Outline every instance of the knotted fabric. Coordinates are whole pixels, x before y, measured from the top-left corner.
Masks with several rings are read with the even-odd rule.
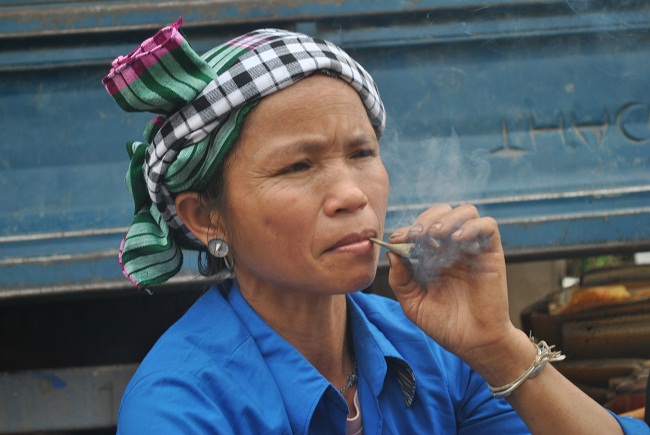
[[[199,191],[207,186],[238,135],[245,115],[261,98],[291,85],[316,72],[320,72],[345,80],[357,91],[366,109],[369,119],[379,138],[383,133],[385,122],[384,108],[373,80],[363,68],[340,48],[330,42],[298,33],[275,29],[260,29],[233,39],[200,56],[193,50],[180,31],[182,19],[160,30],[129,55],[117,57],[103,82],[108,92],[124,111],[148,111],[158,114],[147,126],[144,133],[145,142],[131,142],[126,145],[131,161],[126,180],[135,202],[135,218],[120,246],[120,261],[125,276],[140,289],[163,282],[178,273],[182,265],[182,248],[199,249],[205,248],[185,226],[176,213],[174,198],[177,193],[188,190]]]

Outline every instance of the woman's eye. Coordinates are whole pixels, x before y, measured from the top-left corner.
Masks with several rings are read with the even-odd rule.
[[[310,167],[309,163],[305,162],[297,162],[287,167],[283,172],[284,173],[295,173],[304,171],[310,168]]]
[[[374,157],[376,154],[375,150],[371,149],[362,149],[360,150],[359,150],[353,154],[352,158],[357,158]]]

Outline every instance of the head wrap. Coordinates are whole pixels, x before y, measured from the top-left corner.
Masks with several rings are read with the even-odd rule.
[[[135,202],[135,218],[120,246],[120,261],[125,276],[139,288],[163,282],[176,274],[182,266],[182,248],[197,249],[203,246],[185,226],[176,213],[174,202],[175,194],[188,190],[201,190],[207,185],[238,135],[244,117],[259,99],[291,85],[316,72],[321,72],[345,80],[357,91],[366,109],[369,119],[379,138],[384,131],[385,113],[375,83],[367,72],[341,49],[332,43],[298,33],[275,29],[260,29],[233,39],[200,56],[194,51],[179,30],[182,23],[182,19],[160,30],[129,55],[117,57],[103,82],[107,90],[124,111],[147,111],[159,114],[147,126],[144,133],[146,142],[129,142],[127,148],[131,161],[126,180]]]

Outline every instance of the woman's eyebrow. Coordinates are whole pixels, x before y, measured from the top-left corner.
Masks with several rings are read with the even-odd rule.
[[[370,143],[376,144],[378,142],[375,134],[365,133],[367,132],[362,132],[356,135],[355,135],[353,139],[347,143],[347,147],[354,147]]]
[[[316,154],[327,148],[327,143],[321,138],[314,137],[310,138],[299,138],[295,140],[290,140],[281,145],[279,152],[285,153],[305,155]],[[365,144],[377,142],[375,135],[364,132],[362,132],[348,139],[344,144],[344,148],[348,149],[352,149]],[[277,155],[278,149],[271,154]]]

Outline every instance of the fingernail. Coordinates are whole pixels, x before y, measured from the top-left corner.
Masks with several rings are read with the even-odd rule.
[[[434,228],[438,230],[442,229],[443,225],[441,222],[438,222],[432,225],[433,227]]]
[[[452,237],[457,238],[461,236],[464,232],[463,228],[459,229],[452,234]]]
[[[403,233],[400,231],[398,231],[393,233],[388,237],[390,238],[394,238],[403,236]]]
[[[409,230],[409,232],[415,233],[419,233],[422,232],[423,228],[421,224],[414,224]]]

